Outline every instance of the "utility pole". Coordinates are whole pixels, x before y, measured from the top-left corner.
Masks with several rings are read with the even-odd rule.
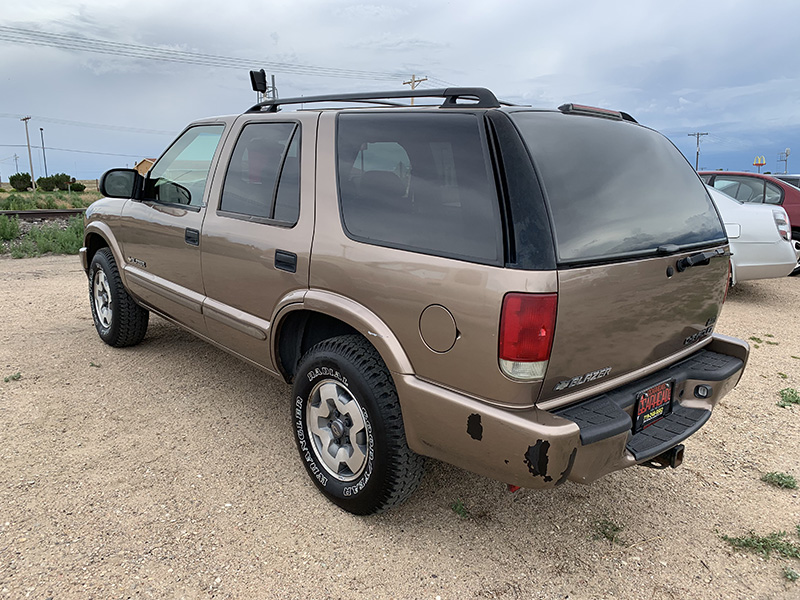
[[[27,145],[29,157],[30,171],[32,186],[33,191],[36,191],[36,187],[33,169],[32,162],[32,158],[28,128],[28,121],[32,118],[29,116],[19,119],[24,122],[25,126]]]
[[[42,148],[44,167],[45,177],[48,177],[48,173],[47,168],[46,161],[45,144],[43,134],[43,128],[40,127],[41,140],[42,144]]]
[[[697,143],[696,160],[695,169],[697,172],[699,164],[700,142],[700,137],[709,134],[706,132],[703,133],[699,132],[691,133],[687,135],[691,137],[696,137]]]
[[[414,73],[410,80],[402,83],[405,85],[410,85],[412,91],[415,90],[418,85],[423,82],[428,80],[427,76],[421,79],[417,79]],[[414,106],[414,99],[412,96],[411,101],[411,105]]]

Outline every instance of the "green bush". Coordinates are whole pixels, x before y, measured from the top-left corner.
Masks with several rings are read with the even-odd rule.
[[[58,207],[55,199],[52,194],[49,193],[45,195],[37,195],[35,200],[36,208],[41,209],[55,209]]]
[[[64,173],[58,173],[51,176],[59,190],[66,191],[68,190],[68,187],[71,181],[71,177]]]
[[[26,173],[17,173],[10,176],[9,181],[10,185],[17,191],[25,191],[32,187],[32,183],[30,174]]]
[[[0,200],[0,210],[32,210],[37,208],[36,203],[30,195],[26,196],[21,196],[15,193],[11,193],[7,198]]]
[[[7,241],[15,239],[19,236],[19,220],[15,217],[10,218],[5,215],[0,215],[0,240]]]
[[[72,183],[71,184],[71,190],[75,192],[81,192],[85,191],[86,187],[85,184],[76,181]]]
[[[77,254],[82,245],[83,239],[84,226],[82,217],[78,216],[70,219],[69,224],[66,230],[62,230],[57,224],[45,224],[39,227],[35,227],[31,229],[27,237],[31,239],[35,244],[39,255],[49,252],[60,254]]]
[[[56,186],[56,180],[52,177],[40,177],[36,180],[37,188],[42,191],[51,192],[55,190]]]

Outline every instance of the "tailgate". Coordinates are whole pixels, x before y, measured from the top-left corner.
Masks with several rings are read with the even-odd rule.
[[[723,302],[728,272],[728,258],[723,252],[726,246],[720,246],[720,255],[709,260],[707,264],[690,267],[680,272],[675,264],[698,251],[614,264],[562,270],[558,273],[559,301],[552,353],[539,401],[553,400],[567,395],[574,401],[591,393],[594,386],[647,367],[655,369],[658,362],[671,357],[677,358],[709,339]]]

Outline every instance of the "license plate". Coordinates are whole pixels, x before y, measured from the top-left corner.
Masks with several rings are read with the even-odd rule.
[[[672,382],[668,381],[656,385],[637,394],[634,410],[634,425],[633,432],[635,433],[643,429],[664,417],[672,412]]]

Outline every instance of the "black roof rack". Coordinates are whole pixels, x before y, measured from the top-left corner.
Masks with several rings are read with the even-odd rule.
[[[391,106],[407,106],[400,103],[387,101],[394,98],[444,98],[441,108],[461,108],[465,106],[472,108],[497,108],[506,103],[501,103],[491,91],[485,88],[477,87],[453,87],[448,88],[401,91],[375,92],[364,92],[288,98],[267,99],[251,107],[247,112],[278,112],[280,105],[289,104],[336,102],[370,103]],[[458,104],[459,99],[474,100],[471,104]]]

